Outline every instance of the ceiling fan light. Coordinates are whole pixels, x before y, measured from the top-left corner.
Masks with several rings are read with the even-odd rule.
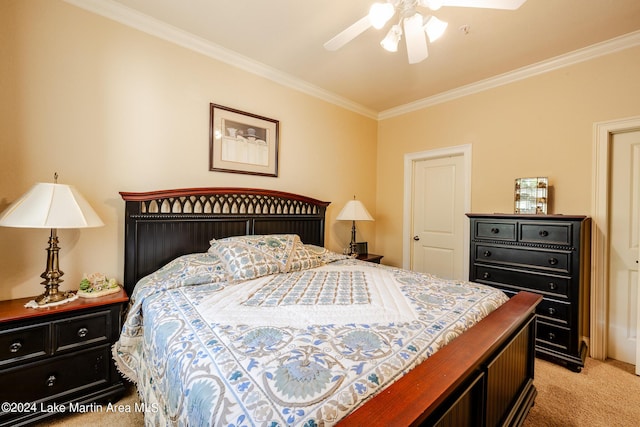
[[[437,40],[443,35],[445,31],[448,26],[448,23],[441,20],[434,16],[431,16],[428,20],[424,27],[425,31],[426,32],[430,42],[433,42]]]
[[[395,13],[395,7],[390,3],[374,3],[370,8],[368,16],[370,22],[373,27],[377,29],[381,29]]]
[[[399,25],[395,24],[397,25],[393,25],[385,37],[380,43],[382,47],[386,50],[390,52],[397,52],[399,42],[401,38],[402,32]]]

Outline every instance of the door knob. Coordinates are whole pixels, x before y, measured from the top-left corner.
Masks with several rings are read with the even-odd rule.
[[[419,241],[420,239],[421,238],[417,235],[413,237],[414,242],[415,241]]]

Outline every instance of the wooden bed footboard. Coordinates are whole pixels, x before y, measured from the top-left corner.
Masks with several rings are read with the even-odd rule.
[[[533,384],[535,349],[535,308],[542,298],[537,294],[521,292],[469,330],[446,346],[370,400],[339,423],[339,426],[409,426],[417,425],[440,426],[484,426],[521,425],[533,404],[537,392]]]

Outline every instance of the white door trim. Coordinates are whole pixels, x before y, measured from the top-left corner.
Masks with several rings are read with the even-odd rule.
[[[640,116],[623,119],[594,123],[593,161],[592,168],[592,186],[593,190],[591,207],[592,225],[591,283],[590,324],[590,356],[595,359],[604,360],[607,356],[608,324],[608,310],[609,238],[608,234],[609,224],[609,176],[612,134],[634,130],[640,130]]]
[[[445,157],[462,155],[464,160],[465,187],[464,198],[464,206],[465,212],[469,212],[471,207],[471,178],[472,148],[471,144],[455,146],[413,153],[407,153],[404,157],[404,184],[403,207],[403,248],[402,265],[405,270],[410,268],[411,235],[412,223],[412,205],[413,171],[415,163],[419,161]],[[468,219],[465,219],[466,226],[463,231],[464,235],[463,254],[464,277],[468,277],[469,261],[469,234]]]

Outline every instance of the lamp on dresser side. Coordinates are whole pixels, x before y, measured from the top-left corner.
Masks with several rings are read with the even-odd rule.
[[[354,194],[354,198],[345,205],[336,218],[338,220],[345,220],[352,221],[351,238],[348,254],[352,256],[358,254],[356,240],[356,228],[355,221],[374,221],[374,218],[369,213],[363,203],[356,199]]]
[[[45,292],[34,299],[39,306],[51,303],[62,302],[75,295],[60,291],[59,287],[63,273],[59,268],[59,251],[57,229],[64,228],[82,228],[103,226],[104,224],[96,213],[78,191],[72,186],[57,183],[57,172],[54,176],[54,183],[37,183],[26,193],[10,205],[0,216],[0,226],[24,228],[46,228],[50,229],[49,245],[47,251],[46,270],[40,275],[44,280],[41,284],[45,286]]]

